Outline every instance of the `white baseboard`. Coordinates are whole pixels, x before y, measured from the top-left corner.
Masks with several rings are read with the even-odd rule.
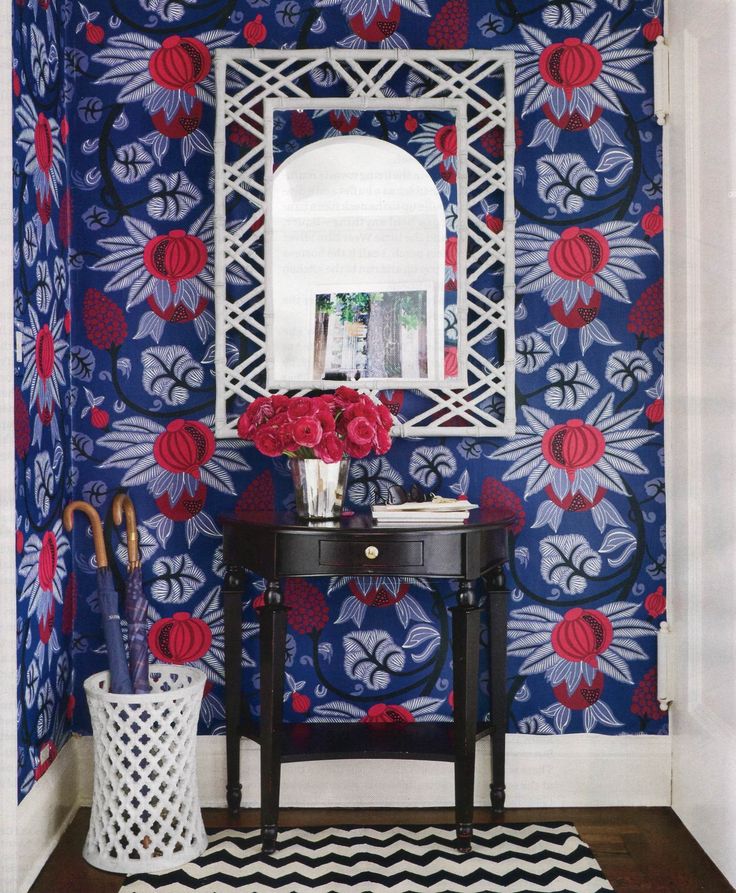
[[[560,736],[510,735],[507,740],[507,807],[668,806],[671,802],[671,742],[668,736],[610,736],[581,734]],[[335,760],[285,764],[282,769],[281,804],[289,807],[415,807],[450,806],[454,801],[452,764],[401,760]],[[225,738],[201,736],[198,740],[198,773],[201,804],[206,807],[225,807]],[[259,805],[259,774],[258,745],[245,739],[241,744],[241,774],[244,808]],[[490,776],[489,740],[484,738],[478,746],[475,798],[476,805],[487,805]],[[90,738],[76,738],[80,766],[92,766],[92,744]],[[90,805],[92,792],[92,773],[80,773],[80,803]]]
[[[80,804],[79,793],[80,785],[79,760],[80,752],[86,751],[87,739],[74,738],[65,745],[42,778],[38,781],[16,809],[16,822],[17,857],[16,861],[17,893],[26,893],[51,854],[74,817]],[[89,757],[91,766],[92,753],[90,748]],[[91,771],[89,777],[91,784]]]
[[[540,807],[670,806],[671,800],[671,740],[666,736],[612,736],[582,735],[556,736],[510,735],[507,740],[507,807]],[[416,807],[451,806],[454,800],[452,764],[403,760],[341,760],[286,764],[283,768],[281,804],[294,807]],[[26,893],[81,805],[91,804],[93,780],[93,750],[91,737],[74,737],[61,751],[58,758],[17,808],[18,876],[17,893]],[[198,737],[198,777],[202,807],[225,807],[225,741],[223,737]],[[241,773],[244,807],[258,807],[259,789],[258,745],[245,739],[241,743]],[[485,738],[478,746],[475,798],[476,805],[487,805],[490,776],[489,740]]]

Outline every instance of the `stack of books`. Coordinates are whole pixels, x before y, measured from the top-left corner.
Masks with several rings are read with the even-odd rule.
[[[463,523],[470,516],[470,510],[479,507],[465,500],[436,497],[430,501],[424,502],[408,502],[392,505],[373,505],[372,510],[372,515],[377,524],[388,526],[439,526]]]

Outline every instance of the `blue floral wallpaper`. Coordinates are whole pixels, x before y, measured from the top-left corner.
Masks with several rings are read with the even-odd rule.
[[[14,183],[15,269],[14,293],[15,323],[21,355],[16,355],[15,403],[18,696],[18,797],[24,796],[47,769],[69,735],[74,702],[72,691],[72,633],[76,600],[75,578],[71,570],[71,547],[61,523],[61,511],[72,491],[74,480],[71,449],[73,391],[70,387],[70,324],[67,251],[70,237],[70,196],[65,155],[69,129],[65,108],[69,90],[62,55],[64,21],[55,3],[41,0],[20,1],[13,6]]]
[[[105,665],[90,540],[77,530],[74,576],[57,510],[67,486],[99,508],[122,585],[126,549],[109,516],[112,497],[128,490],[138,510],[153,652],[159,659],[190,660],[208,675],[199,731],[216,734],[224,729],[220,513],[292,504],[291,482],[285,465],[237,442],[216,443],[210,429],[214,410],[212,156],[214,85],[213,54],[219,46],[509,48],[516,52],[517,362],[518,432],[511,440],[442,439],[397,441],[386,456],[352,462],[349,498],[355,508],[380,498],[393,482],[515,509],[510,566],[509,731],[530,734],[667,732],[656,698],[655,631],[666,609],[663,458],[661,133],[652,116],[652,45],[661,30],[661,0],[560,0],[552,3],[506,0],[98,0],[83,4],[37,0],[16,6],[16,125],[19,190],[17,295],[26,348],[18,382],[20,604],[27,606],[19,653],[21,783],[30,786],[42,739],[62,740],[68,729],[89,730],[81,680]],[[322,583],[294,580],[285,585],[289,613],[286,719],[419,722],[452,715],[452,673],[448,658],[451,587],[437,588],[425,581],[344,577]],[[251,579],[244,615],[244,682],[253,712],[258,712],[256,612],[263,581]],[[433,176],[452,178],[452,141],[435,144]],[[293,113],[282,125],[297,142],[310,135],[313,119]],[[336,111],[326,134],[338,139],[351,123]],[[229,128],[227,140],[247,146],[248,128]],[[381,397],[399,415],[404,395],[394,391]],[[500,134],[489,134],[487,152],[502,154]],[[418,123],[406,114],[394,125],[410,131]],[[487,712],[487,676],[481,675],[482,711]],[[28,674],[33,659],[38,662],[38,684]],[[77,698],[68,697],[73,664]]]

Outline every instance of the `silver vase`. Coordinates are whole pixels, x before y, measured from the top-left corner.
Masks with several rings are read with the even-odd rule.
[[[296,512],[299,517],[312,520],[334,519],[340,516],[347,486],[350,458],[345,458],[335,463],[327,463],[319,459],[305,459],[291,458],[289,464],[295,489]]]

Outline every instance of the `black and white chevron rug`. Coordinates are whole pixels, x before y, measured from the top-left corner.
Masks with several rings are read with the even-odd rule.
[[[472,854],[460,854],[454,847],[455,833],[452,827],[338,827],[307,829],[288,829],[280,832],[276,854],[264,857],[260,850],[260,830],[225,830],[210,834],[208,849],[201,857],[179,869],[159,874],[143,874],[129,877],[119,893],[225,893],[229,890],[257,893],[274,890],[283,893],[384,893],[496,893],[596,893],[613,890],[587,845],[579,837],[573,825],[556,823],[480,826],[475,828]]]

